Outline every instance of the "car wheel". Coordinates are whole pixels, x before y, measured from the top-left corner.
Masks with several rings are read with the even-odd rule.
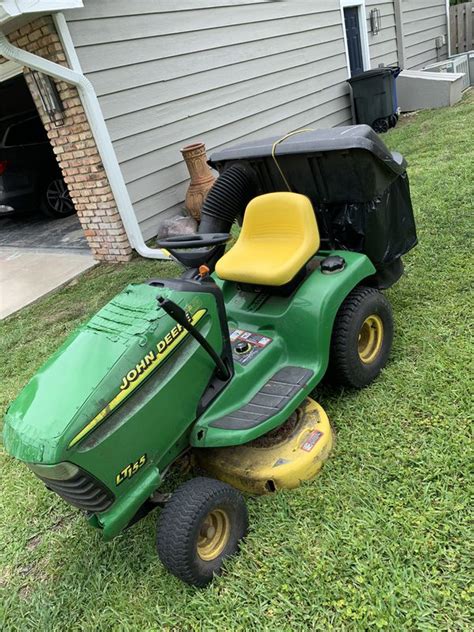
[[[70,216],[76,212],[66,184],[62,178],[57,178],[50,181],[45,189],[42,202],[41,209],[48,217],[55,218],[60,218]]]

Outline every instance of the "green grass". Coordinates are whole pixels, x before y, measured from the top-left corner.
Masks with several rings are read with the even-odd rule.
[[[239,556],[229,562],[225,574],[204,590],[189,588],[165,572],[155,555],[153,514],[108,545],[101,542],[99,533],[87,527],[81,515],[50,493],[24,467],[1,452],[0,547],[1,618],[3,630],[320,630],[472,630],[469,554],[469,465],[473,451],[470,441],[470,394],[472,367],[472,262],[470,247],[474,109],[472,95],[454,108],[412,116],[383,139],[407,157],[420,243],[406,258],[406,276],[388,294],[395,310],[396,334],[391,362],[372,387],[358,392],[322,387],[316,395],[329,414],[337,434],[336,448],[318,479],[296,490],[248,501],[252,529]],[[1,324],[1,408],[5,406],[66,335],[127,283],[158,275],[175,275],[176,265],[136,260],[125,266],[101,265],[68,287]]]

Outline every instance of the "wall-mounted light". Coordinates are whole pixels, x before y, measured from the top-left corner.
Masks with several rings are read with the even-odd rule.
[[[37,71],[32,71],[32,75],[38,91],[44,109],[51,121],[56,126],[60,126],[64,124],[64,107],[60,98],[56,87],[53,81],[49,76]]]
[[[371,33],[376,36],[379,32],[381,27],[381,16],[379,8],[375,8],[370,11],[370,27]]]

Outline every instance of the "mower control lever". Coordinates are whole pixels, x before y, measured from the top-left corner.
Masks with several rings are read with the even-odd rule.
[[[160,307],[172,318],[192,335],[196,341],[200,344],[212,359],[216,365],[217,375],[221,380],[228,380],[231,374],[229,370],[221,358],[214,349],[196,328],[195,326],[190,323],[184,310],[178,305],[169,299],[158,296],[157,299]]]

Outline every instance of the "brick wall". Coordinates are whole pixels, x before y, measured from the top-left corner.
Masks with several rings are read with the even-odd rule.
[[[25,68],[24,75],[46,130],[76,209],[92,252],[96,259],[107,261],[128,261],[132,252],[103,166],[77,90],[74,86],[61,81],[55,81],[58,92],[64,106],[64,125],[57,127],[49,119],[48,115],[44,112],[34,80],[29,70]],[[11,42],[18,47],[62,65],[67,65],[65,54],[51,18],[47,16],[39,18],[15,31],[8,36]]]

